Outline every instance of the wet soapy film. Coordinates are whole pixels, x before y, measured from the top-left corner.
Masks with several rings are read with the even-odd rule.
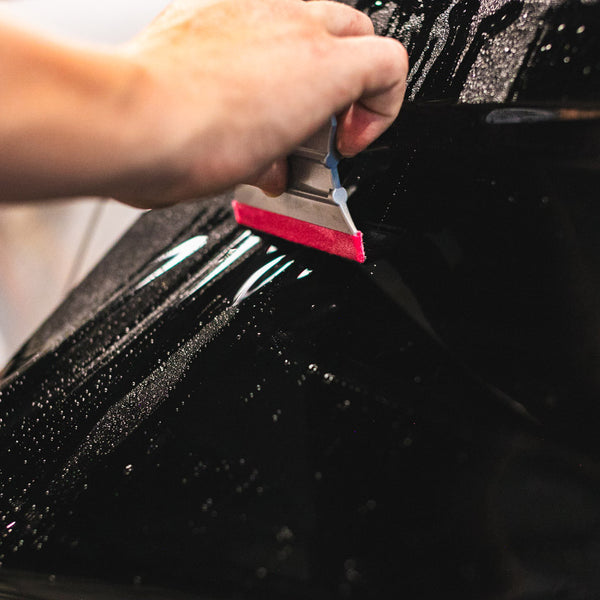
[[[470,104],[513,102],[535,100],[551,101],[553,97],[596,98],[598,93],[597,38],[597,2],[566,2],[562,0],[482,0],[431,2],[425,0],[397,1],[372,1],[353,0],[347,3],[367,12],[374,22],[377,33],[399,39],[407,49],[411,60],[406,98],[418,102],[446,99],[454,102]],[[537,73],[552,69],[553,81],[543,82]]]
[[[489,593],[511,582],[499,565],[510,559],[533,576],[548,564],[537,546],[552,554],[552,568],[563,577],[573,569],[560,558],[570,533],[548,548],[547,537],[582,526],[594,515],[595,462],[588,452],[556,436],[552,442],[539,435],[540,407],[514,395],[509,400],[488,381],[482,382],[435,338],[442,319],[421,302],[427,295],[416,285],[407,285],[406,252],[360,269],[316,252],[257,236],[234,225],[221,204],[199,209],[196,223],[168,238],[169,248],[160,251],[112,294],[104,308],[106,316],[94,315],[74,347],[114,329],[119,346],[87,345],[88,367],[64,380],[65,366],[49,378],[36,406],[15,405],[3,422],[3,444],[12,450],[2,466],[13,474],[2,480],[6,581],[19,581],[19,573],[35,565],[32,588],[51,597],[56,588],[79,590],[87,582],[111,581],[121,593],[182,593],[225,594],[344,597],[403,590],[433,598],[441,582],[452,582],[473,594]],[[527,526],[531,497],[520,492],[532,473],[545,493],[536,495],[536,513],[553,534]],[[3,402],[11,402],[28,383],[19,364],[3,389]],[[557,522],[556,497],[566,506],[584,501],[590,512]],[[418,262],[432,273],[437,259],[422,252]],[[152,229],[158,213],[138,225]],[[126,296],[134,289],[136,301],[127,308]],[[419,308],[431,331],[418,322]],[[398,267],[406,276],[404,287],[398,279]]]

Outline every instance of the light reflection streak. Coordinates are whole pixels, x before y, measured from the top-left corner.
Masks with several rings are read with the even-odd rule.
[[[167,261],[152,273],[144,279],[136,286],[136,290],[140,289],[164,274],[179,264],[206,245],[209,236],[202,235],[193,237],[180,244],[157,258],[155,262]]]
[[[219,257],[217,264],[211,271],[187,292],[187,295],[192,295],[202,288],[250,250],[261,242],[261,238],[253,234],[247,229],[237,238],[232,246]]]
[[[304,278],[308,276],[312,273],[312,270],[310,269],[305,269],[298,275],[297,279],[299,280]]]
[[[284,259],[286,255],[282,255],[277,257],[256,271],[241,287],[233,299],[233,305],[235,306],[266,285],[291,266],[295,262],[292,260],[287,262],[277,270],[265,279],[257,286],[253,288],[256,282],[260,280],[265,274]]]

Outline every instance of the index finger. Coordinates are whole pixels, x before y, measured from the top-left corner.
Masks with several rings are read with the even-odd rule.
[[[357,96],[352,104],[338,117],[337,147],[343,156],[352,156],[363,150],[382,134],[396,119],[403,102],[408,71],[408,56],[402,44],[394,39],[371,36],[344,39],[340,41],[346,48],[346,52],[353,57],[352,65],[341,68],[345,71],[344,75],[357,80]],[[343,60],[341,64],[349,62]]]

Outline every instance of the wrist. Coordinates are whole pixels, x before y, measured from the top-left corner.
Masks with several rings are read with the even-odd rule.
[[[145,191],[152,189],[151,178],[164,178],[169,170],[166,166],[164,144],[166,137],[160,113],[164,100],[146,69],[118,52],[66,45],[42,38],[0,23],[0,54],[11,58],[0,62],[0,78],[4,85],[0,99],[0,144],[3,149],[3,160],[0,164],[0,200],[16,201],[62,197],[90,195],[138,198],[137,204],[144,204]]]
[[[119,139],[123,160],[121,172],[112,182],[111,195],[130,204],[145,208],[152,208],[172,204],[177,201],[196,197],[213,191],[210,187],[205,189],[194,180],[195,165],[201,164],[203,172],[202,183],[209,183],[210,158],[216,149],[210,145],[210,124],[217,120],[217,112],[208,100],[209,92],[197,99],[190,111],[190,103],[181,99],[183,84],[177,77],[166,77],[164,72],[169,70],[169,66],[161,64],[160,57],[140,56],[133,45],[114,53],[115,73],[121,71],[123,79],[115,81],[122,91],[122,101],[115,106],[115,121],[121,123]],[[179,93],[175,92],[169,84],[171,78],[177,80]],[[199,154],[203,154],[204,159],[199,159]]]

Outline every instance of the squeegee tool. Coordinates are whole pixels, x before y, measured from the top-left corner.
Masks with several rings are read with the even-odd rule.
[[[289,186],[287,191],[278,197],[269,197],[253,186],[238,186],[232,205],[237,222],[248,227],[317,249],[363,263],[365,259],[362,232],[357,230],[347,207],[348,193],[341,185],[338,171],[339,155],[336,149],[336,121],[333,117],[330,122],[300,146],[289,158]]]

